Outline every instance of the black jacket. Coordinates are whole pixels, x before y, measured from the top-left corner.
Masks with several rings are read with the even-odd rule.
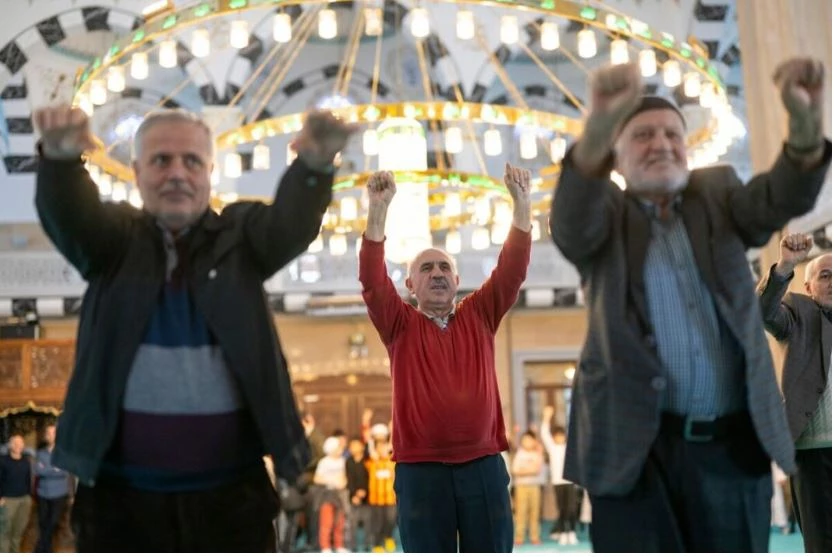
[[[127,377],[164,283],[166,262],[161,231],[152,216],[127,204],[101,203],[97,188],[80,161],[56,161],[41,158],[37,176],[36,205],[43,227],[60,252],[76,267],[88,283],[81,310],[77,342],[75,368],[69,384],[53,457],[53,464],[78,476],[80,481],[91,486],[116,433]],[[273,458],[277,475],[293,482],[311,458],[291,388],[290,379],[262,283],[304,251],[319,232],[324,213],[331,199],[333,175],[313,172],[299,159],[284,173],[273,203],[240,202],[227,206],[221,215],[209,210],[191,229],[187,280],[193,300],[220,345],[230,369],[235,376],[262,439],[264,452]]]

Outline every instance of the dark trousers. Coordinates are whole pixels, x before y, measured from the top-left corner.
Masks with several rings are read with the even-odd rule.
[[[796,451],[797,472],[791,479],[791,486],[793,505],[803,537],[805,553],[832,553],[832,448],[821,448],[819,449],[802,449]]]
[[[513,524],[510,498],[508,488],[509,478],[503,457],[496,454],[461,464],[421,463],[396,464],[395,486],[400,537],[405,552],[435,553],[457,552],[459,543],[461,552],[511,552],[513,545]]]
[[[393,538],[394,530],[397,524],[397,507],[394,505],[370,505],[371,521],[370,527],[365,530],[369,532],[370,543],[374,547],[382,547],[386,539]]]
[[[767,552],[770,532],[770,503],[773,491],[769,458],[761,447],[750,424],[747,431],[722,440],[705,442],[689,442],[679,436],[661,432],[652,446],[640,478],[631,491],[622,496],[591,496],[593,515],[590,534],[594,552]]]
[[[68,497],[64,496],[56,498],[46,498],[38,497],[37,502],[38,524],[38,537],[34,552],[38,553],[53,552],[53,539],[55,531],[58,526],[66,508]]]
[[[358,540],[360,523],[362,526],[362,548],[370,551],[371,545],[371,528],[372,524],[371,509],[367,504],[360,505],[351,505],[348,518],[349,525],[349,535],[348,544],[354,552],[360,552],[360,546]]]
[[[210,490],[174,493],[161,493],[138,490],[101,481],[94,487],[79,486],[72,514],[72,521],[76,536],[76,548],[79,553],[130,552],[274,552],[276,546],[273,522],[278,510],[278,498],[264,470],[230,485]]]
[[[557,521],[555,521],[551,533],[567,533],[575,531],[579,511],[579,507],[576,487],[572,484],[553,485],[559,515]]]

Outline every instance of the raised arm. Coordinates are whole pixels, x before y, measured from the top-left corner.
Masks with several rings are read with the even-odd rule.
[[[548,453],[556,449],[556,445],[552,437],[550,425],[554,412],[554,408],[551,406],[547,406],[543,409],[542,416],[542,421],[540,429],[540,433],[543,444]]]
[[[782,302],[784,296],[794,275],[794,269],[797,264],[806,259],[813,245],[812,237],[802,234],[792,234],[784,237],[780,244],[780,256],[778,261],[763,278],[757,287],[757,292],[766,329],[778,340],[785,340],[790,336],[797,318],[792,308]]]
[[[822,62],[808,58],[792,58],[780,65],[775,72],[774,81],[780,92],[781,99],[788,115],[789,131],[782,154],[770,170],[753,178],[747,187],[732,188],[728,205],[739,233],[749,247],[764,245],[775,232],[784,227],[790,219],[800,216],[813,209],[831,161],[831,143],[823,137],[823,103],[825,71]]]
[[[520,289],[526,277],[531,251],[531,231],[530,171],[506,163],[504,181],[513,203],[513,217],[512,226],[499,255],[497,263],[490,276],[466,301],[474,304],[489,328],[494,333],[498,328],[503,317],[517,300]]]
[[[334,172],[333,162],[337,153],[343,149],[356,127],[344,123],[326,111],[314,111],[307,116],[304,126],[292,145],[298,156],[282,177],[272,204],[241,204],[240,208],[232,208],[243,213],[245,234],[262,272],[265,280],[305,251],[319,233],[323,217],[332,197],[332,188]]]
[[[363,238],[359,256],[359,279],[362,285],[362,295],[368,309],[368,313],[384,344],[389,345],[405,325],[409,309],[408,304],[401,298],[388,274],[384,259],[385,226],[389,204],[396,193],[396,186],[392,172],[377,172],[371,176],[367,185],[369,202],[367,225]]]
[[[559,181],[553,197],[550,220],[552,239],[566,258],[577,265],[590,258],[608,239],[611,229],[611,212],[610,197],[613,191],[609,177],[614,164],[613,148],[616,136],[624,120],[640,101],[642,80],[636,63],[603,67],[591,76],[591,110],[587,118],[582,136],[566,155]]]
[[[78,108],[59,106],[38,109],[33,112],[34,123],[41,136],[39,147],[41,156],[37,169],[35,204],[43,228],[55,246],[80,273],[86,279],[107,267],[120,252],[128,232],[131,213],[135,211],[132,207],[101,203],[98,189],[86,170],[81,159],[82,152],[95,148],[86,114]]]

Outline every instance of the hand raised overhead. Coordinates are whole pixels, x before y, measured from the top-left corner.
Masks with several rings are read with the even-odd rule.
[[[323,168],[332,164],[336,155],[344,148],[351,135],[358,130],[358,125],[346,123],[328,111],[323,110],[311,111],[307,116],[302,129],[299,134],[291,143],[291,147],[305,163],[314,168]]]
[[[388,171],[381,171],[373,174],[370,178],[367,184],[369,202],[371,206],[381,204],[386,206],[389,205],[397,191],[393,173]]]
[[[34,125],[41,135],[43,155],[48,158],[69,160],[77,158],[86,150],[95,149],[96,145],[89,127],[89,120],[86,114],[81,109],[72,107],[67,105],[35,109],[33,116]]]

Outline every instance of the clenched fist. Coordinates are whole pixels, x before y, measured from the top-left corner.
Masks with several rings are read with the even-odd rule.
[[[781,276],[787,276],[792,272],[796,265],[805,260],[813,246],[813,241],[811,236],[804,234],[790,234],[782,238],[780,245],[780,255],[776,270]]]
[[[393,173],[389,171],[381,171],[373,174],[370,178],[367,185],[369,200],[369,204],[373,206],[381,204],[387,207],[390,203],[396,193],[396,184],[394,178]]]
[[[85,112],[78,108],[74,108],[68,105],[36,109],[33,115],[34,124],[41,136],[43,154],[48,158],[70,160],[80,157],[84,151],[94,149],[96,145],[89,127],[89,120]]]
[[[790,58],[778,66],[774,73],[773,80],[779,91],[784,106],[789,115],[789,135],[787,143],[791,147],[800,151],[807,151],[822,146],[823,129],[822,112],[825,72],[823,62],[810,58],[798,58]]]
[[[637,63],[604,66],[591,75],[590,84],[591,110],[587,117],[584,130],[575,153],[575,161],[581,170],[587,173],[594,173],[603,162],[608,158],[617,135],[624,121],[640,103],[643,85],[643,81]]]
[[[359,125],[346,123],[327,111],[319,110],[308,113],[302,129],[298,136],[291,143],[291,147],[307,165],[315,169],[322,169],[332,164],[336,156],[345,146],[351,135],[357,131]]]

